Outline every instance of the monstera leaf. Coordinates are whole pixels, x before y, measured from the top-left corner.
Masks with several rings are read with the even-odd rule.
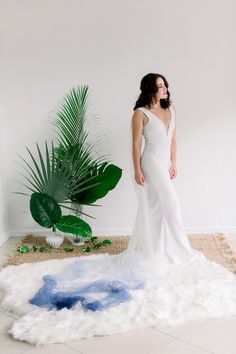
[[[92,236],[92,232],[91,228],[86,222],[79,218],[75,216],[71,215],[66,215],[68,216],[62,216],[60,220],[56,225],[56,228],[61,231],[64,232],[82,236],[83,237],[88,237]]]
[[[61,209],[55,200],[51,197],[45,194],[41,193],[34,193],[31,195],[30,204],[30,208],[31,214],[34,220],[41,226],[48,228],[50,228],[60,220],[62,214]]]
[[[117,166],[113,164],[109,164],[105,162],[101,167],[97,168],[96,164],[90,173],[85,177],[88,179],[94,177],[93,182],[99,184],[86,190],[86,192],[81,192],[71,197],[72,201],[81,204],[89,205],[93,203],[97,200],[103,198],[111,190],[115,188],[121,177],[122,173],[122,169]],[[86,179],[84,185],[82,186],[86,186]]]

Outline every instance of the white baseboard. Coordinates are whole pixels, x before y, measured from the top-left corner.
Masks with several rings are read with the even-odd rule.
[[[2,233],[0,236],[0,247],[9,239],[10,235],[7,233]]]
[[[232,234],[236,234],[236,227],[198,227],[200,228],[185,227],[186,232],[189,234],[210,234],[215,233]],[[96,228],[98,229],[93,229],[93,235],[96,236],[122,236],[131,235],[132,229],[130,228],[119,228],[121,229],[113,228]],[[49,229],[27,229],[23,230],[18,230],[10,231],[8,236],[3,243],[10,237],[21,237],[27,235],[32,234],[36,236],[46,236]]]
[[[96,236],[111,236],[109,237],[116,236],[123,236],[130,235],[131,233],[131,229],[127,228],[122,229],[106,228],[102,229],[96,228],[98,229],[93,229],[93,235]],[[10,234],[11,237],[21,237],[23,236],[32,234],[36,236],[46,236],[49,231],[50,233],[49,229],[27,229],[23,230],[11,231]]]

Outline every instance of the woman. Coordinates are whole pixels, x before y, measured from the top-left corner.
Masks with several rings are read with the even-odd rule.
[[[183,226],[179,203],[171,180],[175,179],[177,174],[176,161],[176,126],[175,109],[170,100],[170,94],[168,90],[168,83],[166,79],[163,75],[150,73],[142,78],[140,86],[141,92],[134,108],[134,113],[132,117],[132,131],[133,139],[132,150],[135,178],[136,183],[141,186],[138,210],[131,240],[128,249],[134,249],[139,251],[143,254],[156,260],[160,266],[170,263],[179,263],[191,261],[199,258],[203,259],[203,255],[199,252],[191,249],[188,238]],[[145,141],[145,147],[141,157],[142,138],[143,134]]]

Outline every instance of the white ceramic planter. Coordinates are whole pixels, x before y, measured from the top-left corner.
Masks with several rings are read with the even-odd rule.
[[[46,238],[46,242],[51,246],[54,248],[59,248],[63,242],[64,238],[64,235],[63,234],[51,231]]]

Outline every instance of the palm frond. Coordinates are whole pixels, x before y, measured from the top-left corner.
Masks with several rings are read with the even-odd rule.
[[[58,135],[57,140],[57,144],[65,148],[65,150],[69,149],[73,147],[77,146],[81,152],[89,157],[88,165],[93,162],[94,156],[98,155],[102,161],[106,161],[107,157],[106,155],[100,153],[100,145],[102,145],[101,138],[92,136],[86,131],[86,127],[88,123],[88,95],[89,97],[88,85],[82,85],[77,87],[72,88],[69,92],[65,97],[62,103],[56,113],[56,117],[53,125],[57,127],[57,131]]]
[[[86,134],[84,128],[84,124],[86,117],[88,93],[88,85],[83,85],[77,88],[72,88],[66,96],[63,103],[58,111],[56,120],[53,124],[58,128],[60,137],[60,141],[64,146],[75,145],[80,143],[83,138],[84,134]]]
[[[100,153],[100,147],[104,141],[99,137],[94,135],[91,137],[86,129],[89,122],[88,118],[88,85],[80,86],[72,88],[66,96],[56,113],[56,118],[53,124],[57,129],[58,134],[57,139],[58,147],[55,148],[55,156],[59,159],[63,160],[66,154],[68,154],[74,157],[73,162],[76,167],[67,166],[67,172],[73,176],[73,180],[76,184],[74,191],[70,196],[71,201],[80,204],[93,205],[91,199],[94,203],[96,199],[95,195],[102,197],[106,195],[111,188],[112,190],[120,178],[121,168],[114,178],[111,173],[108,178],[106,172],[103,172],[104,167],[112,161],[105,155]],[[105,178],[111,179],[112,183],[103,182],[102,192],[98,192],[100,183]],[[93,190],[91,187],[94,177]],[[88,191],[89,197],[85,197]],[[94,196],[92,197],[92,189]],[[95,184],[99,182],[97,186]],[[91,193],[89,193],[90,188]]]
[[[68,210],[70,210],[74,212],[75,212],[75,208],[71,207],[65,206],[65,203],[61,204],[59,204],[59,206]],[[80,214],[84,215],[93,219],[97,219],[95,217],[81,211]]]
[[[74,154],[67,152],[63,152],[63,156],[59,154],[56,158],[55,154],[54,145],[52,142],[52,148],[50,152],[46,141],[45,143],[45,151],[43,155],[38,144],[36,143],[38,159],[35,158],[28,148],[27,149],[33,163],[34,168],[23,158],[20,156],[27,166],[28,176],[19,172],[29,183],[31,185],[23,184],[23,185],[32,192],[43,193],[49,195],[57,202],[62,204],[63,203],[70,200],[71,196],[77,193],[93,187],[99,184],[97,181],[93,183],[94,178],[90,178],[87,185],[83,187],[83,182],[76,177],[80,162],[74,158]]]

